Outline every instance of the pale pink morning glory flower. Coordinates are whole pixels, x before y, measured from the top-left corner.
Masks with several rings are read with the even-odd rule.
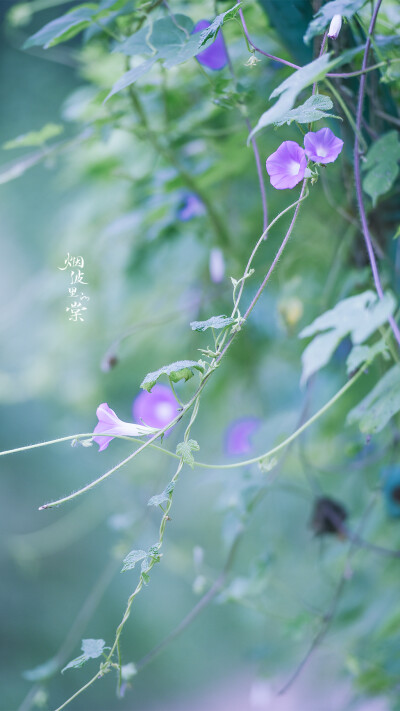
[[[93,432],[99,434],[105,434],[110,436],[94,436],[93,439],[99,446],[99,451],[103,451],[107,447],[109,443],[116,435],[136,437],[156,433],[158,428],[156,428],[130,423],[120,420],[114,411],[109,407],[107,403],[102,403],[97,409],[96,414],[98,418],[98,423]]]
[[[324,164],[334,162],[340,153],[343,147],[343,141],[335,136],[329,128],[323,128],[316,132],[310,132],[305,135],[304,140],[305,151],[309,159],[317,163]]]
[[[219,31],[214,42],[207,48],[196,55],[196,59],[203,65],[213,70],[219,70],[226,66],[228,60],[223,37],[221,31]],[[192,34],[197,33],[206,29],[210,26],[210,22],[206,20],[200,20],[193,29]]]
[[[260,425],[260,420],[256,417],[244,417],[231,423],[227,430],[226,435],[225,447],[228,454],[233,455],[238,455],[245,454],[251,451],[252,447],[251,441],[251,437]]]
[[[132,406],[133,416],[136,421],[141,421],[148,425],[159,429],[163,428],[171,422],[178,414],[178,404],[172,390],[168,386],[160,384],[156,384],[150,393],[144,390],[135,398]]]
[[[305,151],[294,141],[285,141],[279,147],[276,152],[270,155],[266,162],[266,167],[272,186],[278,189],[290,189],[294,187],[304,178],[307,162]]]

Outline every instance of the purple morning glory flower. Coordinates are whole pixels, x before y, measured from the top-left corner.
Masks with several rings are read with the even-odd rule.
[[[219,70],[226,66],[228,59],[223,38],[221,31],[219,31],[214,42],[207,48],[196,55],[196,59],[203,65],[212,70]],[[211,23],[206,20],[200,20],[193,29],[192,34],[203,31],[209,27]]]
[[[276,152],[270,155],[266,162],[266,167],[272,186],[278,189],[290,189],[294,187],[304,178],[307,162],[305,151],[294,141],[285,141],[279,147]]]
[[[184,198],[183,204],[178,211],[178,216],[179,220],[185,222],[190,220],[195,217],[205,215],[205,208],[203,202],[198,198],[196,194],[192,193],[188,193]]]
[[[222,250],[219,248],[212,248],[210,252],[209,263],[209,268],[210,276],[211,280],[215,283],[219,283],[223,280],[225,273],[225,262]]]
[[[316,132],[308,132],[304,138],[304,144],[306,153],[309,159],[317,163],[324,164],[334,162],[340,153],[343,147],[343,141],[335,136],[329,128],[323,128]]]
[[[107,403],[101,403],[97,409],[96,414],[98,418],[98,423],[93,432],[99,434],[103,433],[111,436],[96,436],[92,438],[99,446],[99,451],[103,451],[107,447],[109,443],[116,435],[136,437],[149,434],[153,434],[158,431],[152,427],[125,422],[119,419],[115,412],[110,408]]]
[[[255,417],[246,417],[234,421],[228,428],[226,435],[225,447],[228,454],[233,455],[238,455],[245,454],[251,451],[252,447],[250,439],[252,434],[257,430],[260,424],[260,420]]]
[[[153,388],[151,392],[143,391],[135,398],[132,408],[133,416],[136,421],[142,421],[149,425],[158,429],[166,426],[175,418],[178,413],[178,405],[172,390],[167,386],[160,384],[156,384]]]

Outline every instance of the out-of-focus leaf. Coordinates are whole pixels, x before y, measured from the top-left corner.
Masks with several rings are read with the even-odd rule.
[[[45,25],[42,29],[26,40],[23,46],[24,50],[34,46],[42,46],[46,49],[62,41],[64,36],[68,33],[68,39],[84,29],[90,24],[97,10],[97,6],[93,5],[85,5],[77,8]]]
[[[353,347],[346,361],[347,374],[349,375],[355,372],[360,367],[366,363],[371,363],[377,355],[382,354],[387,360],[388,356],[388,349],[385,341],[382,339],[372,346],[367,346],[357,345]]]
[[[347,420],[348,424],[354,424],[358,422],[361,432],[371,434],[381,431],[394,414],[400,411],[400,364],[396,364],[381,378],[372,390],[348,415]]]
[[[51,123],[44,125],[44,127],[38,131],[33,131],[19,136],[3,144],[3,148],[6,150],[24,147],[35,147],[43,145],[47,141],[61,134],[64,130],[63,126]]]
[[[213,316],[205,321],[195,321],[190,323],[191,329],[195,331],[204,331],[209,328],[220,329],[224,328],[230,325],[235,322],[234,318],[223,315]]]
[[[343,15],[348,18],[352,17],[366,2],[366,0],[332,0],[321,7],[310,24],[304,36],[304,41],[307,45],[313,37],[319,34],[323,34],[332,19],[335,15]]]
[[[34,682],[44,680],[54,675],[54,673],[59,669],[59,665],[55,659],[51,659],[33,669],[24,671],[22,675],[26,680]]]
[[[172,382],[177,382],[182,379],[186,381],[194,375],[193,370],[194,368],[201,372],[204,372],[204,368],[202,364],[196,361],[188,360],[181,361],[178,361],[166,366],[164,366],[158,370],[147,374],[140,387],[150,392],[157,380],[163,375],[167,375]]]
[[[341,301],[332,309],[326,312],[316,319],[299,334],[300,338],[315,336],[303,352],[302,359],[303,368],[301,380],[302,384],[306,383],[310,376],[328,363],[336,348],[344,336],[350,334],[353,344],[361,344],[376,331],[378,327],[384,324],[395,309],[395,300],[391,294],[386,294],[383,300],[379,299],[373,291],[367,291],[360,294]]]
[[[390,131],[382,136],[372,144],[367,154],[366,159],[363,165],[363,169],[366,173],[363,182],[363,188],[372,199],[374,207],[379,196],[388,192],[391,188],[399,172],[400,148],[400,143],[398,139],[398,133],[395,131]]]
[[[289,111],[277,121],[274,122],[275,125],[280,126],[284,124],[290,125],[294,121],[301,123],[311,123],[325,117],[333,117],[328,111],[334,107],[330,97],[318,94],[312,96],[301,105]]]
[[[112,96],[122,90],[126,88],[134,83],[141,77],[145,75],[151,69],[157,58],[153,57],[134,68],[125,73],[114,85],[110,93],[106,96],[105,102]]]

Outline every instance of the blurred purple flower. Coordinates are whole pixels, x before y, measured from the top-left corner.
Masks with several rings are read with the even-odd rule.
[[[149,434],[153,434],[158,430],[151,427],[129,423],[120,420],[114,411],[109,407],[107,403],[102,403],[97,409],[96,414],[98,418],[98,423],[94,429],[94,433],[99,433],[110,434],[110,436],[96,436],[92,438],[99,446],[99,451],[103,451],[107,447],[109,443],[116,435],[136,437]]]
[[[323,128],[316,132],[308,132],[304,138],[304,142],[305,150],[309,159],[317,163],[324,164],[334,162],[340,153],[343,147],[343,141],[335,136],[329,128]]]
[[[247,417],[236,420],[227,428],[225,445],[227,453],[231,455],[236,455],[245,454],[251,451],[252,447],[250,439],[253,433],[257,430],[260,425],[260,420],[255,417]]]
[[[221,31],[219,31],[214,42],[206,49],[195,56],[199,63],[213,70],[220,70],[228,63],[228,59],[223,38]],[[200,20],[193,29],[192,34],[205,30],[210,26],[210,22],[206,20]]]
[[[178,405],[175,397],[171,389],[167,386],[160,384],[156,384],[153,388],[151,392],[143,391],[135,398],[132,408],[133,416],[136,421],[142,421],[151,427],[162,428],[168,424],[175,418],[178,413]]]
[[[210,279],[215,283],[219,283],[223,280],[225,273],[225,262],[222,250],[219,248],[212,248],[210,252],[209,265]]]
[[[266,167],[272,186],[278,189],[290,189],[296,186],[304,177],[307,164],[307,159],[304,151],[295,141],[285,141],[279,147],[276,152],[270,155],[266,162]]]
[[[203,202],[198,198],[196,194],[192,193],[189,193],[184,196],[184,200],[183,204],[178,211],[178,216],[179,220],[185,222],[190,220],[195,217],[205,215],[205,208]]]

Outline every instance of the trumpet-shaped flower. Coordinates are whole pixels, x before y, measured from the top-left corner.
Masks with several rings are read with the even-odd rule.
[[[158,428],[156,428],[130,423],[120,420],[114,411],[109,407],[107,403],[101,403],[97,409],[96,414],[98,418],[98,423],[94,429],[94,433],[108,435],[106,436],[94,436],[93,439],[99,446],[99,451],[103,451],[108,445],[111,440],[116,436],[128,436],[135,437],[157,433]]]
[[[294,141],[285,141],[279,147],[276,152],[270,155],[266,162],[266,167],[272,186],[278,189],[290,189],[294,187],[304,178],[307,162],[305,151]]]
[[[221,31],[219,31],[214,42],[207,48],[196,55],[196,59],[203,65],[212,70],[219,70],[227,65],[228,61],[224,40]],[[203,31],[209,27],[210,23],[206,20],[200,20],[193,29],[192,34]]]
[[[343,147],[343,141],[335,136],[329,128],[323,128],[316,132],[309,132],[305,135],[304,140],[305,151],[309,159],[317,163],[324,164],[334,162],[340,153]]]
[[[167,385],[157,384],[153,387],[151,392],[143,391],[134,399],[132,410],[135,421],[142,421],[151,427],[162,428],[169,424],[175,418],[178,413],[178,404],[172,391]]]

